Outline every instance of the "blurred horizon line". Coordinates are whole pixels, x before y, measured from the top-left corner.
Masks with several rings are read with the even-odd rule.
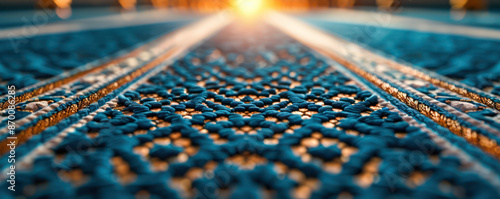
[[[491,10],[500,9],[500,0],[406,0],[265,0],[267,6],[274,9],[289,10],[309,10],[327,8],[334,8],[343,7],[347,8],[356,7],[383,7],[387,8],[394,7],[408,7],[415,8],[456,9],[479,10]],[[6,1],[0,1],[0,10],[23,9],[50,8],[57,8],[63,6],[71,6],[72,8],[99,7],[112,7],[123,8],[127,6],[146,6],[176,8],[182,8],[190,10],[201,10],[200,8],[207,10],[220,10],[230,8],[233,3],[237,1],[254,1],[252,0],[34,0],[8,0]]]

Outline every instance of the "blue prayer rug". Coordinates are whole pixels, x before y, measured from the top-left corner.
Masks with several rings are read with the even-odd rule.
[[[495,159],[487,158],[476,161],[471,158],[471,154],[491,157],[463,140],[451,142],[445,135],[451,135],[448,129],[427,127],[405,113],[406,104],[395,106],[390,103],[391,99],[350,73],[330,64],[307,47],[268,25],[260,25],[250,30],[236,24],[229,26],[167,67],[124,91],[106,105],[81,120],[62,120],[69,125],[75,123],[66,134],[57,134],[66,126],[60,125],[48,128],[18,149],[19,153],[28,153],[39,143],[44,143],[42,155],[30,158],[29,169],[17,171],[17,194],[35,198],[106,198],[113,197],[128,198],[148,196],[154,198],[353,198],[458,198],[462,197],[485,198],[498,198],[499,194],[488,175],[498,175],[500,164],[487,164]],[[473,148],[468,151],[459,150],[458,146]]]
[[[380,35],[367,41],[356,40],[344,30],[357,26],[295,18],[275,13],[253,24],[216,15],[194,22],[180,21],[119,28],[31,37],[29,46],[20,53],[12,53],[5,41],[0,41],[0,52],[4,51],[5,59],[0,60],[0,105],[0,156],[1,180],[0,198],[161,198],[342,198],[500,198],[500,102],[498,90],[498,58],[493,55],[484,58],[477,55],[498,50],[498,41],[403,30],[381,29]],[[439,47],[422,53],[416,52],[430,42]],[[72,44],[79,46],[79,53],[69,53]],[[473,43],[482,47],[474,50],[466,50]],[[312,27],[318,25],[328,31],[324,32]],[[410,38],[411,45],[401,46]]]

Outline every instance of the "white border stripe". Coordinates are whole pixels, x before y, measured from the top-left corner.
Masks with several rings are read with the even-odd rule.
[[[369,25],[379,27],[396,29],[409,30],[424,32],[454,35],[471,37],[485,39],[496,39],[500,40],[500,30],[460,25],[455,25],[442,22],[403,16],[393,15],[387,12],[373,12],[356,10],[338,9],[330,9],[327,11],[322,11],[322,12],[310,15],[299,15],[306,18],[324,21],[362,25]]]

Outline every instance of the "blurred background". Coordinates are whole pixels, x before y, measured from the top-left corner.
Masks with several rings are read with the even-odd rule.
[[[305,10],[326,8],[333,7],[357,7],[361,6],[380,7],[409,7],[432,8],[447,9],[451,8],[456,9],[481,10],[494,10],[500,8],[500,0],[264,0],[260,0],[268,7],[276,9],[291,10]],[[195,10],[200,11],[214,11],[234,6],[235,3],[247,1],[256,1],[254,0],[4,0],[0,2],[1,9],[5,10],[18,9],[45,8],[89,7],[115,7],[129,9],[140,6],[166,7]]]
[[[47,12],[54,12],[56,16],[50,19],[52,22],[58,19],[74,19],[108,15],[119,12],[129,12],[149,10],[153,8],[186,11],[194,11],[200,13],[210,13],[222,10],[233,9],[246,13],[262,10],[269,9],[291,12],[308,12],[312,10],[325,10],[333,8],[348,8],[368,10],[374,11],[383,9],[388,10],[396,10],[401,13],[401,7],[409,10],[413,9],[429,11],[430,10],[435,13],[423,12],[416,13],[416,17],[425,18],[449,18],[453,20],[460,20],[467,18],[464,13],[481,13],[482,15],[490,13],[497,13],[500,9],[500,0],[2,0],[0,3],[0,15],[3,15],[2,27],[23,25],[22,17],[32,15],[34,11],[43,10]],[[456,12],[459,11],[458,18]]]
[[[210,13],[230,9],[235,9],[244,13],[250,13],[256,10],[261,10],[270,9],[291,12],[302,12],[306,13],[312,10],[327,10],[333,8],[349,8],[366,10],[370,11],[387,10],[402,12],[402,8],[414,17],[443,20],[452,20],[457,21],[470,18],[465,13],[485,15],[489,13],[497,13],[500,9],[500,0],[2,0],[0,3],[0,16],[4,16],[0,24],[2,27],[6,27],[20,25],[24,25],[23,16],[32,16],[35,11],[43,11],[56,14],[49,20],[52,22],[62,19],[73,19],[103,16],[119,12],[131,12],[155,9],[167,9],[181,11],[194,11],[198,13]]]

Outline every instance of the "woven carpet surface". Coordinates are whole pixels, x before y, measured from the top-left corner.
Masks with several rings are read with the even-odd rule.
[[[16,156],[15,193],[6,189],[11,182],[2,179],[1,198],[324,198],[500,198],[500,125],[499,104],[500,86],[499,41],[461,36],[377,27],[377,34],[362,38],[352,34],[358,25],[289,17],[338,39],[353,44],[416,70],[433,71],[429,79],[417,73],[378,63],[367,55],[366,59],[329,57],[312,44],[263,21],[249,25],[235,20],[175,57],[168,57],[180,46],[162,47],[163,38],[197,24],[191,21],[177,21],[134,26],[34,36],[17,53],[7,40],[0,40],[0,101],[3,107],[0,128],[2,173],[10,168],[5,163],[10,160],[8,145],[11,136],[17,136]],[[9,115],[9,84],[16,87],[20,101],[15,104],[15,121]],[[16,122],[16,129],[10,133],[10,122]],[[95,69],[103,62],[119,60]]]

